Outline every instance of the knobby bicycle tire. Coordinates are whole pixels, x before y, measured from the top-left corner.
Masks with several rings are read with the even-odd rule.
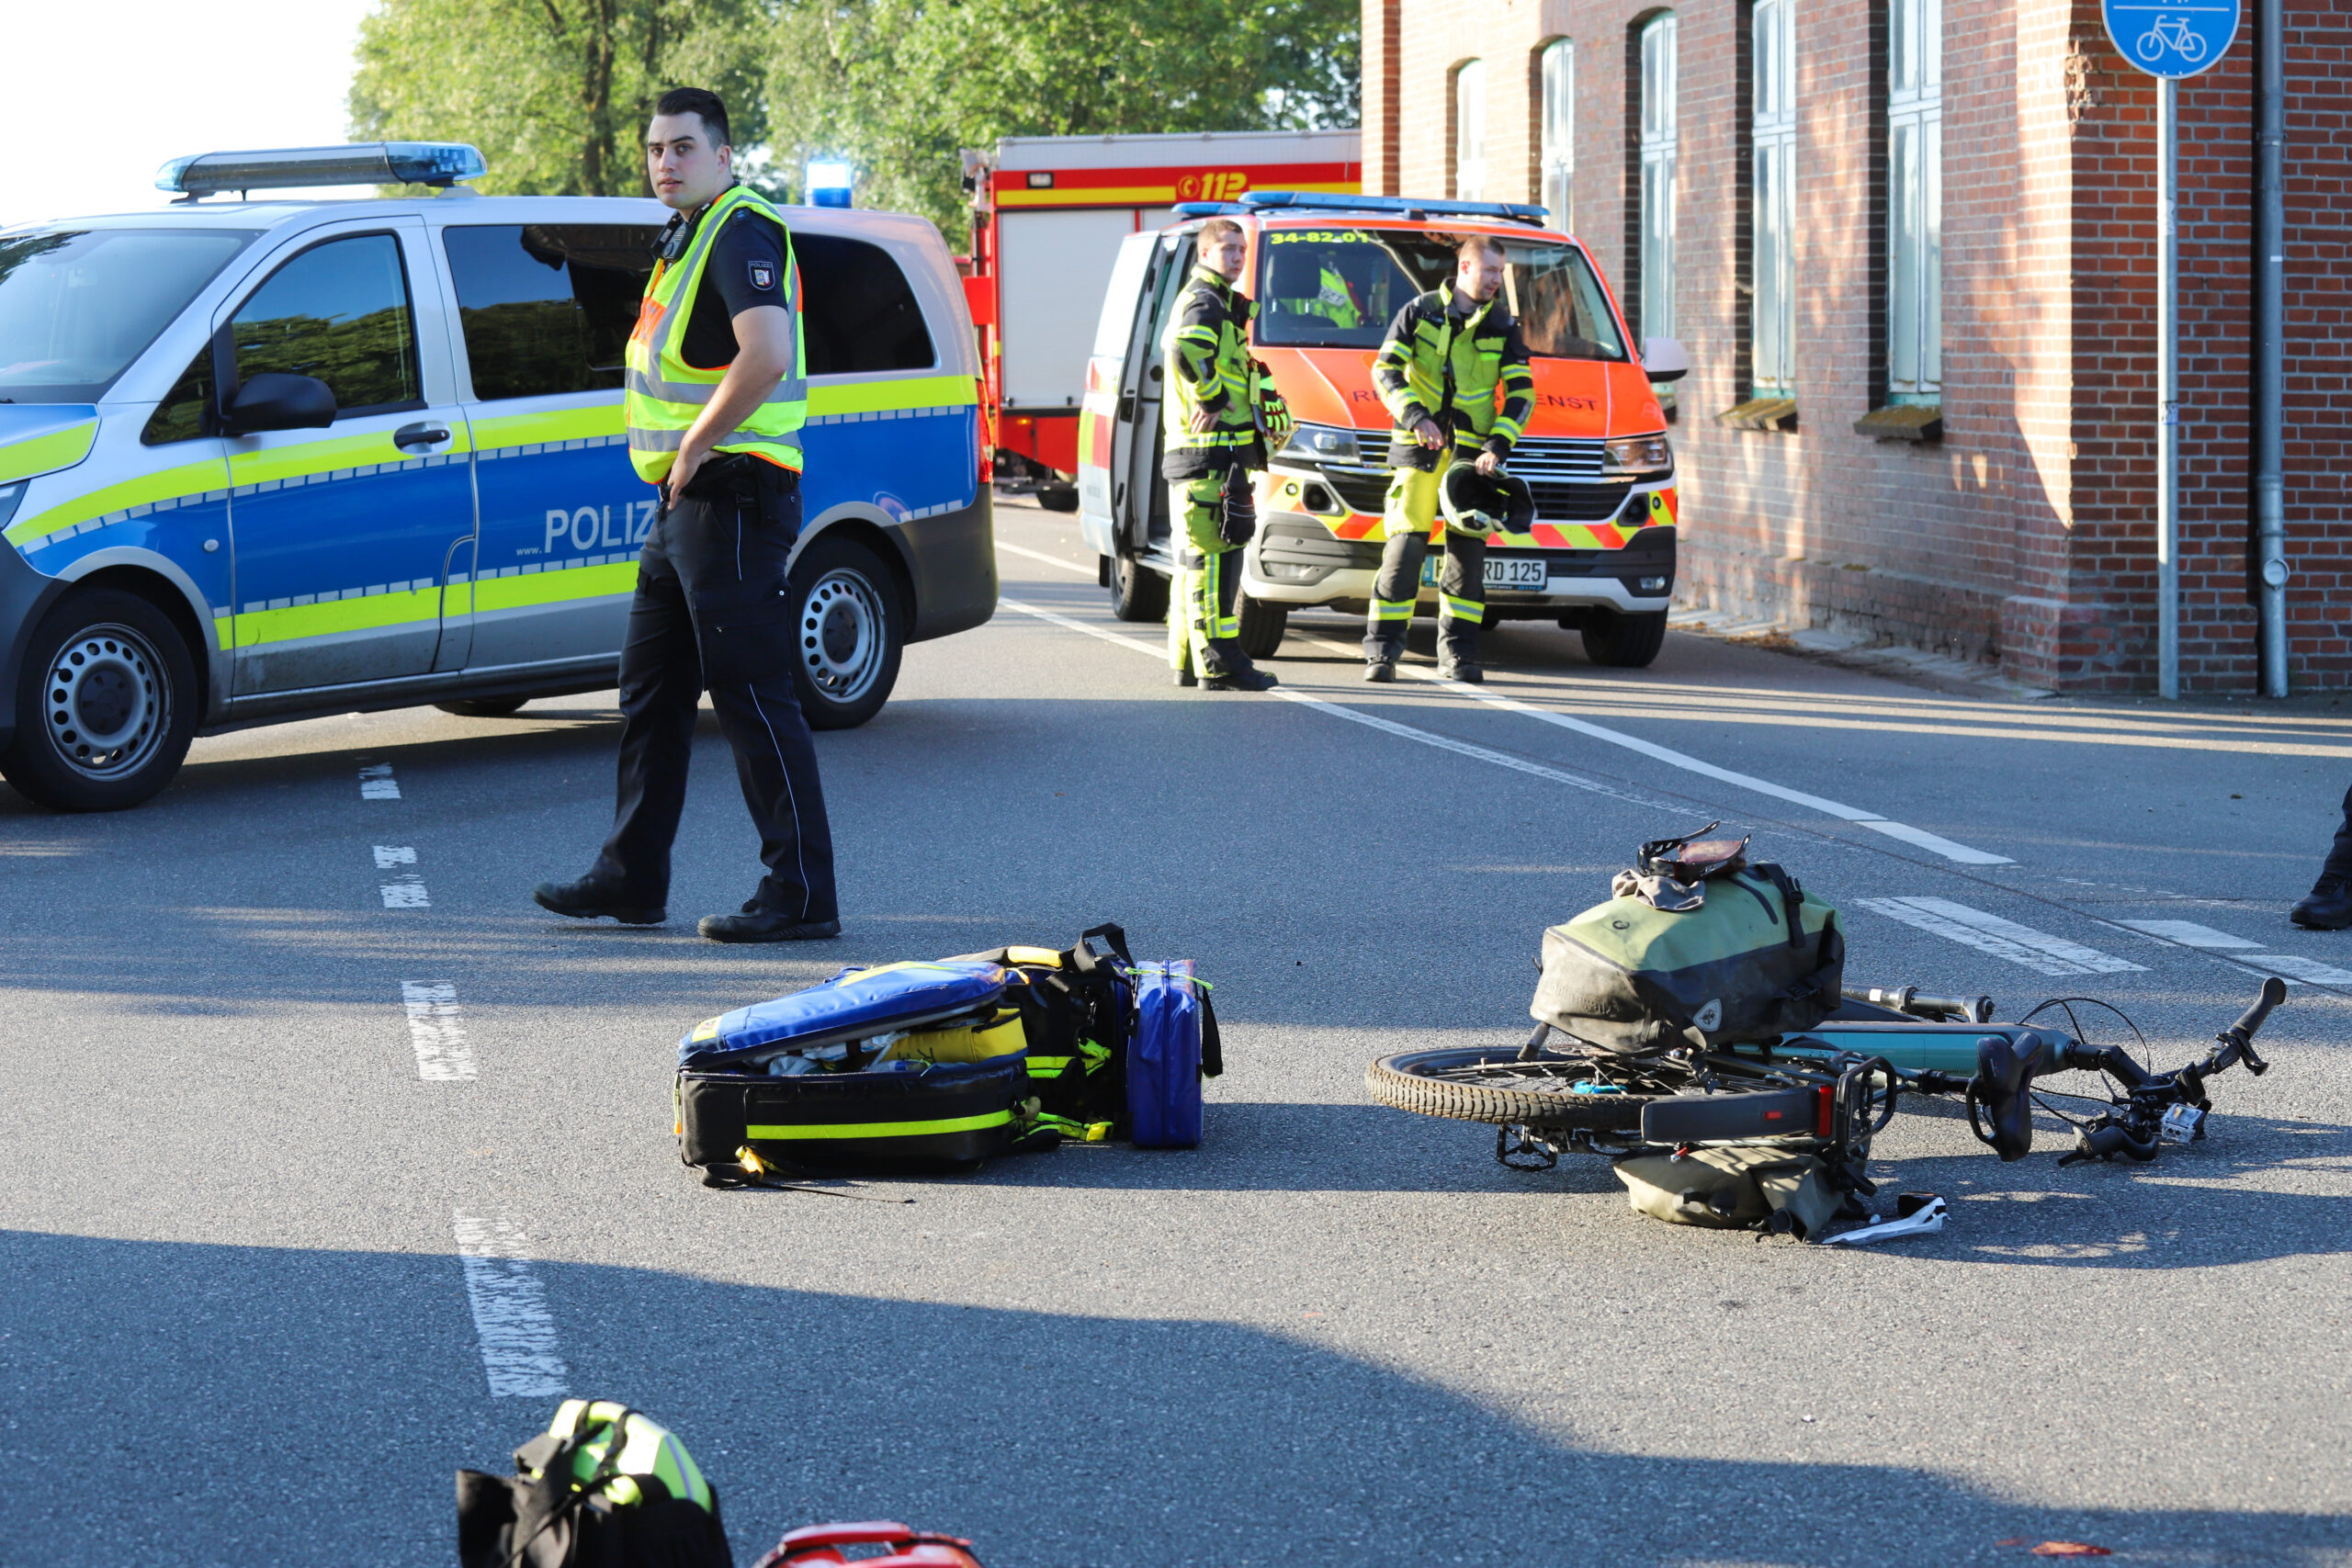
[[[1392,1108],[1439,1117],[1495,1124],[1523,1125],[1600,1132],[1638,1131],[1642,1107],[1664,1096],[1640,1093],[1578,1094],[1568,1091],[1564,1078],[1558,1090],[1510,1086],[1506,1083],[1485,1083],[1436,1075],[1487,1067],[1507,1071],[1517,1063],[1518,1048],[1510,1046],[1410,1052],[1376,1059],[1366,1067],[1365,1087],[1374,1099]],[[1541,1063],[1566,1068],[1581,1059],[1546,1055]]]

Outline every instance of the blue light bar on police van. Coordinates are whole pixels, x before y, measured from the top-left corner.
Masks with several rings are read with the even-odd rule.
[[[849,164],[835,162],[812,162],[806,166],[806,199],[808,206],[851,208],[854,173]]]
[[[1497,219],[1541,225],[1548,209],[1537,204],[1497,203],[1400,197],[1350,195],[1319,192],[1251,191],[1238,197],[1241,206],[1253,210],[1274,209],[1376,212]]]
[[[486,162],[478,148],[462,143],[378,142],[322,147],[209,152],[174,159],[158,171],[156,188],[198,197],[223,191],[360,185],[423,185],[446,187],[454,182],[479,178],[487,173]]]

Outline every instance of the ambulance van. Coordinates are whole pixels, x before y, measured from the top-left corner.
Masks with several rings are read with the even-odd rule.
[[[623,354],[667,210],[650,199],[478,197],[458,183],[483,173],[480,152],[458,144],[387,144],[202,155],[168,164],[159,184],[185,199],[154,211],[0,230],[0,773],[29,798],[65,810],[135,806],[169,782],[194,734],[325,714],[429,704],[477,717],[510,715],[533,697],[612,688],[654,493],[628,463],[622,417]],[[882,212],[798,207],[788,211],[802,282],[809,384],[803,527],[786,592],[801,705],[818,728],[863,724],[888,700],[904,644],[978,626],[993,614],[997,587],[974,334],[950,252],[928,220]],[[266,199],[267,190],[341,185],[441,185],[441,196],[410,199]]]
[[[1080,526],[1121,619],[1157,620],[1165,611],[1171,560],[1167,487],[1160,478],[1163,342],[1204,222],[1214,215],[1238,220],[1250,244],[1241,289],[1258,304],[1250,340],[1297,422],[1258,491],[1259,527],[1245,554],[1240,640],[1252,658],[1275,652],[1292,610],[1320,606],[1363,615],[1380,558],[1391,420],[1371,375],[1387,324],[1410,299],[1453,277],[1458,240],[1471,231],[1494,235],[1507,255],[1504,299],[1524,331],[1537,407],[1506,466],[1533,491],[1536,517],[1527,533],[1492,535],[1485,566],[1487,621],[1544,619],[1579,632],[1588,656],[1601,666],[1645,667],[1661,649],[1675,574],[1678,503],[1666,415],[1653,386],[1687,373],[1685,352],[1674,339],[1653,338],[1638,351],[1601,273],[1574,237],[1541,228],[1541,208],[1270,191],[1176,209],[1178,221],[1124,242],[1103,304],[1080,410]],[[1436,552],[1424,569],[1420,614],[1435,614]]]

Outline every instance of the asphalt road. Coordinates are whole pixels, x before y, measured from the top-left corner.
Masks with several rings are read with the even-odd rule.
[[[1069,518],[1002,508],[1004,606],[986,628],[909,650],[896,698],[865,729],[820,738],[849,930],[840,942],[778,952],[702,943],[691,922],[749,894],[754,846],[715,724],[705,721],[667,930],[559,922],[527,903],[531,883],[583,870],[609,818],[616,718],[607,694],[540,703],[503,722],[415,711],[281,726],[202,740],[172,789],[134,813],[61,818],[0,788],[0,1469],[11,1478],[6,1564],[448,1562],[453,1468],[499,1469],[566,1390],[629,1401],[678,1429],[717,1483],[744,1562],[797,1523],[882,1516],[973,1536],[990,1568],[1265,1563],[1947,1564],[2009,1562],[2052,1539],[2106,1545],[2120,1562],[2291,1564],[2351,1562],[2352,1230],[2352,936],[2294,931],[2283,914],[2316,870],[2352,761],[2352,709],[1974,700],[1678,633],[1648,671],[1601,671],[1548,626],[1502,631],[1483,692],[1361,684],[1346,622],[1302,616],[1275,662],[1289,699],[1173,690],[1152,627],[1114,623]],[[2272,967],[2306,974],[2261,1039],[2274,1071],[2219,1081],[2213,1137],[2143,1166],[2059,1168],[2055,1122],[2029,1162],[2001,1166],[1951,1116],[1904,1115],[1877,1143],[1877,1174],[1953,1200],[1942,1235],[1853,1251],[1667,1226],[1636,1216],[1600,1160],[1523,1175],[1494,1163],[1491,1134],[1369,1103],[1363,1066],[1388,1051],[1521,1037],[1539,932],[1598,900],[1638,841],[1721,817],[1842,909],[1853,980],[1995,995],[2007,1019],[2047,995],[2096,995],[2131,1012],[2165,1066],[2200,1051]],[[668,1099],[674,1042],[695,1020],[865,962],[1069,939],[1103,919],[1215,978],[1228,1060],[1196,1153],[1086,1146],[999,1161],[977,1177],[861,1186],[912,1203],[705,1190],[676,1162]]]

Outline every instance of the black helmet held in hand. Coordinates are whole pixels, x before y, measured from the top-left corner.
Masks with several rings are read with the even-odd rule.
[[[1460,532],[1474,534],[1528,532],[1536,519],[1532,493],[1526,482],[1498,468],[1492,475],[1480,475],[1473,463],[1458,461],[1447,469],[1441,485],[1441,509],[1447,525]]]

